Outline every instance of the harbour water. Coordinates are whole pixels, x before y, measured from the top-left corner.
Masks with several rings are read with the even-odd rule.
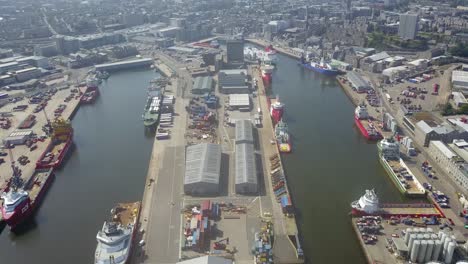
[[[299,226],[303,240],[303,247],[309,263],[365,263],[365,259],[351,225],[349,215],[351,202],[359,198],[368,188],[375,188],[382,202],[401,202],[401,196],[379,163],[375,143],[367,143],[355,126],[353,118],[355,108],[334,78],[321,75],[298,66],[296,60],[279,54],[279,64],[273,76],[272,93],[278,94],[286,106],[284,119],[288,124],[292,135],[293,153],[284,156],[284,164],[295,206],[297,207]]]
[[[0,262],[23,264],[45,260],[49,263],[92,263],[95,246],[95,236],[115,202],[141,200],[153,138],[145,135],[141,117],[146,97],[146,88],[150,79],[157,75],[151,70],[115,73],[101,87],[101,95],[94,105],[82,107],[73,120],[76,147],[63,169],[57,172],[57,177],[29,230],[22,235],[12,235],[6,228],[0,236]],[[323,76],[299,67],[294,59],[279,55],[280,62],[273,76],[273,90],[286,105],[285,118],[289,125],[293,138],[293,153],[284,156],[285,167],[294,202],[297,208],[299,225],[303,241],[303,247],[309,263],[365,263],[364,258],[352,229],[348,214],[350,210],[349,203],[362,195],[365,189],[374,188],[383,202],[399,202],[402,198],[379,163],[375,144],[367,143],[354,126],[353,117],[354,107],[336,82],[334,78]]]
[[[146,99],[146,89],[151,79],[158,75],[151,70],[140,70],[115,73],[100,86],[100,95],[94,105],[81,106],[72,122],[75,132],[74,142],[76,146],[63,168],[56,173],[56,178],[34,220],[27,224],[28,229],[23,234],[13,235],[6,227],[0,236],[0,263],[24,264],[29,263],[93,263],[96,243],[96,232],[102,227],[103,221],[107,219],[111,208],[118,202],[136,201],[141,199],[143,191],[153,139],[152,135],[146,135],[141,118]]]

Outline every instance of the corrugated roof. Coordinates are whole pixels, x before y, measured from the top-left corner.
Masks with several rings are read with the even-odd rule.
[[[235,139],[236,145],[238,142],[242,142],[253,143],[253,131],[252,124],[250,120],[237,120],[235,123]]]
[[[176,263],[178,264],[231,264],[233,263],[232,260],[227,259],[215,256],[202,256],[204,257],[200,257],[187,260],[179,262]]]
[[[253,144],[244,143],[236,145],[236,154],[235,169],[236,173],[235,182],[237,184],[248,183],[253,184],[257,184],[258,180],[257,177],[257,173],[254,149]]]
[[[232,106],[250,106],[250,99],[248,94],[230,94],[229,97],[229,105]]]
[[[213,81],[212,77],[208,76],[203,76],[205,77],[196,77],[194,81],[193,89],[196,90],[201,90],[212,89],[213,85]]]
[[[440,150],[441,153],[449,159],[451,159],[457,156],[457,155],[450,150],[443,142],[439,141],[431,141],[430,144],[433,144],[436,148]]]
[[[354,86],[357,88],[361,88],[366,87],[370,88],[370,85],[359,75],[355,72],[352,71],[347,73],[347,77],[348,79],[352,84]]]
[[[368,57],[369,60],[370,58],[370,60],[375,62],[378,61],[391,57],[390,56],[387,52],[381,52],[376,54],[375,54]]]
[[[417,126],[425,133],[429,133],[433,131],[433,128],[427,124],[424,120],[419,121],[416,125]]]
[[[219,184],[220,173],[221,157],[221,146],[218,144],[205,143],[187,147],[186,154],[186,168],[185,175],[184,184],[190,184],[198,182],[205,182],[210,183]]]

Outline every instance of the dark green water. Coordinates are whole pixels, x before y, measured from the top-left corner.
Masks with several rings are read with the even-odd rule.
[[[379,163],[375,144],[367,143],[354,126],[354,107],[334,78],[321,75],[300,67],[295,60],[280,55],[280,61],[278,68],[273,77],[273,93],[278,94],[286,106],[284,119],[288,124],[293,137],[293,153],[284,157],[285,167],[295,206],[298,210],[299,227],[303,238],[303,247],[309,263],[364,263],[365,260],[351,226],[348,214],[350,210],[349,204],[360,197],[366,190],[374,187],[382,202],[400,202],[401,196]]]
[[[6,228],[0,236],[0,263],[28,264],[33,263],[78,263],[76,264],[93,263],[96,243],[96,234],[116,202],[136,201],[141,199],[143,191],[153,139],[145,135],[141,117],[146,99],[146,89],[151,79],[158,76],[150,70],[115,73],[100,87],[101,95],[94,105],[86,106],[79,109],[72,122],[75,130],[74,140],[76,147],[62,170],[56,172],[56,178],[34,220],[29,225],[29,230],[22,235],[14,235]]]

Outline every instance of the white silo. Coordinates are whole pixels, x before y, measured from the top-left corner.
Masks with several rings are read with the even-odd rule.
[[[428,234],[429,233],[433,233],[433,229],[429,227],[427,229]]]
[[[443,246],[443,250],[441,251],[443,251],[442,255],[445,257],[448,247],[448,245],[451,241],[451,239],[448,235],[445,239]]]
[[[426,240],[422,240],[421,243],[420,249],[419,251],[417,261],[418,259],[418,263],[423,263],[425,258],[427,247],[427,242]]]
[[[441,244],[443,243],[439,240],[435,242],[434,249],[432,255],[432,259],[433,261],[437,261],[439,259],[442,249],[443,244]]]
[[[425,233],[427,234],[424,234],[424,240],[429,240],[431,237],[429,233]]]
[[[431,239],[435,241],[438,240],[439,240],[439,238],[437,234],[432,234],[431,237]]]
[[[427,262],[431,260],[432,255],[434,247],[434,241],[432,240],[428,240],[427,243],[427,247],[425,255],[424,262]]]
[[[412,249],[414,241],[417,240],[417,235],[415,234],[411,234],[410,237],[408,246],[409,252],[410,253]]]
[[[440,242],[441,240],[442,244],[445,242],[445,239],[447,235],[445,232],[440,231],[439,233],[441,233]]]
[[[445,257],[445,261],[443,261],[447,264],[450,264],[452,260],[453,255],[455,248],[455,242],[450,242],[448,246],[447,252]]]
[[[417,236],[417,240],[423,240],[424,239],[424,235],[422,233],[418,233]]]
[[[441,231],[439,231],[438,234],[439,239],[441,239],[443,232]]]
[[[408,228],[407,227],[406,232],[404,239],[406,245],[408,245],[410,237],[413,232],[413,229],[412,228]]]
[[[413,244],[412,250],[411,251],[410,258],[412,262],[416,262],[418,258],[419,251],[421,244],[421,242],[417,240],[415,240]]]

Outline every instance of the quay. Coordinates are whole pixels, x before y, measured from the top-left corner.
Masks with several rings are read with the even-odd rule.
[[[102,64],[97,65],[96,64],[95,69],[99,71],[115,71],[134,68],[141,67],[149,66],[153,63],[153,59],[149,58],[141,58],[143,59],[129,60],[121,61],[117,62]]]
[[[294,59],[300,59],[301,57],[301,55],[300,54],[296,54],[291,50],[289,50],[280,46],[274,46],[274,49],[278,51],[278,52]],[[252,43],[263,47],[267,47],[268,46],[273,44],[263,40],[259,39],[255,39],[249,38],[250,39],[245,39],[246,42]]]
[[[275,144],[271,144],[271,140],[274,139],[274,128],[272,120],[269,114],[270,113],[266,88],[262,81],[258,81],[258,87],[259,93],[258,100],[260,108],[264,114],[263,119],[263,126],[259,128],[260,142],[263,149],[264,179],[267,191],[267,196],[271,197],[272,203],[275,237],[275,243],[273,248],[275,253],[275,263],[304,263],[302,248],[300,244],[299,233],[297,226],[296,220],[294,215],[289,216],[285,216],[280,205],[277,201],[274,192],[271,176],[271,170],[268,165],[271,164],[269,160],[271,156],[275,156],[279,157],[280,169],[283,175],[287,178],[286,174],[284,171],[281,156],[276,140],[274,140]],[[258,80],[262,80],[259,68],[253,66],[251,69],[252,76]],[[292,195],[286,183],[285,185],[288,195]]]

